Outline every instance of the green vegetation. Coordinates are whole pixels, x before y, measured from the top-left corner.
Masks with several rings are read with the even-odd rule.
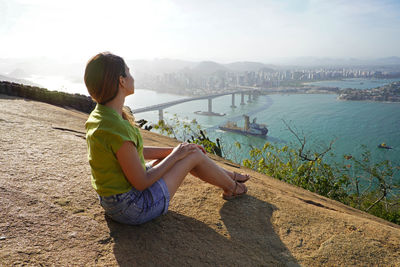
[[[363,152],[360,159],[346,155],[344,157],[348,163],[343,171],[343,172],[349,179],[352,182],[348,197],[344,203],[356,208],[370,213],[395,223],[400,224],[400,181],[396,181],[395,177],[399,178],[400,170],[400,165],[388,160],[384,160],[374,164],[370,152],[363,145]]]
[[[377,164],[371,163],[370,153],[366,151],[360,160],[350,156],[345,156],[346,164],[328,164],[324,158],[322,153],[315,152],[311,153],[312,157],[305,157],[301,148],[297,148],[286,146],[279,147],[267,142],[262,149],[254,148],[250,151],[249,158],[243,161],[243,165],[259,172],[319,194],[372,214],[397,224],[400,224],[400,184],[394,182],[393,178],[399,170],[399,166],[394,166],[391,162],[386,160]]]
[[[306,137],[300,135],[284,122],[291,133],[296,137],[297,144],[279,146],[268,142],[261,148],[252,148],[249,153],[249,157],[241,162],[244,166],[278,179],[303,188],[321,195],[341,202],[345,204],[372,214],[394,223],[400,224],[400,182],[393,179],[400,176],[400,165],[387,160],[375,164],[370,153],[365,146],[361,148],[363,152],[360,158],[349,155],[343,155],[343,161],[334,163],[327,158],[335,156],[332,152],[334,141],[320,151],[315,150],[318,146],[308,143]],[[208,152],[221,156],[227,155],[219,141],[213,142],[206,135],[195,120],[188,122],[182,122],[176,115],[168,124],[162,121],[152,126],[161,133],[174,138],[203,145]],[[235,143],[235,147],[240,151],[242,150],[241,143]]]
[[[186,118],[183,120],[179,119],[175,113],[173,117],[167,124],[164,120],[159,121],[158,124],[152,125],[150,129],[152,128],[163,134],[173,138],[188,142],[189,143],[195,143],[203,146],[208,153],[216,154],[221,157],[223,156],[221,145],[219,139],[214,142],[209,139],[205,130],[202,130],[200,126],[195,119],[190,121]],[[141,123],[140,127],[144,126],[145,123]]]

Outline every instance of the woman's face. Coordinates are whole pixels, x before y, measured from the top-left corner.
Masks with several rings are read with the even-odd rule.
[[[130,95],[134,93],[134,80],[130,72],[129,68],[125,65],[125,69],[126,77],[122,77],[123,81],[123,87],[126,89],[127,95]]]

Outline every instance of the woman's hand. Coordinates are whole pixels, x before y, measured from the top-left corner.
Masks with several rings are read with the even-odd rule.
[[[196,144],[199,149],[205,154],[206,154],[206,151],[204,147],[198,144]]]
[[[199,148],[197,144],[189,143],[181,143],[172,150],[171,155],[172,156],[176,158],[178,160],[180,160],[187,156],[189,154],[194,152]]]

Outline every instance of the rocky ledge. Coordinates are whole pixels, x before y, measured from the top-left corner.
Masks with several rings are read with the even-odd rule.
[[[364,100],[373,101],[396,102],[400,102],[400,82],[393,82],[393,83],[380,87],[366,90],[352,89],[344,89],[339,92],[338,99],[343,100],[351,100],[360,101]]]

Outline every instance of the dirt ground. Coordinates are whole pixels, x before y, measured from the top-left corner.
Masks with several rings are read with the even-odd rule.
[[[213,157],[218,164],[231,170],[248,172],[253,178],[248,182],[249,194],[243,198],[227,202],[222,199],[220,190],[189,175],[171,203],[169,212],[160,218],[140,226],[128,226],[113,222],[106,218],[90,182],[90,170],[87,160],[84,126],[87,114],[38,102],[0,95],[0,266],[20,265],[39,266],[43,265],[70,266],[94,265],[149,266],[321,266],[400,266],[400,227],[344,205],[252,171],[238,168],[221,159]],[[173,146],[177,141],[142,130],[145,145]]]

